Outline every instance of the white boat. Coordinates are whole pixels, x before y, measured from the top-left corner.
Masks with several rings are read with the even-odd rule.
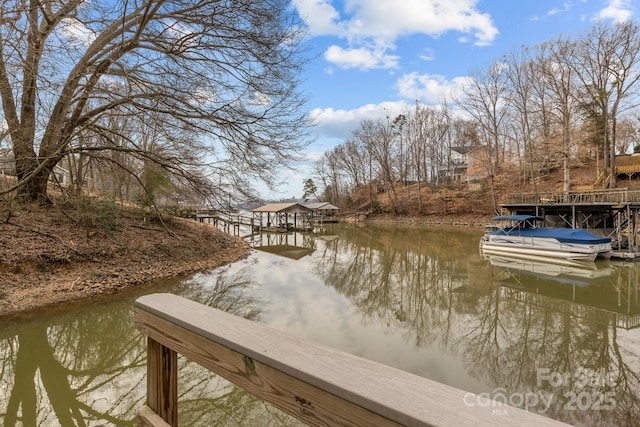
[[[541,257],[592,261],[599,257],[610,257],[612,249],[610,237],[601,237],[583,229],[555,228],[539,227],[544,218],[531,215],[508,215],[493,217],[494,221],[504,223],[501,227],[494,227],[483,236],[480,242],[480,249],[483,253],[506,254],[513,256],[537,256]]]

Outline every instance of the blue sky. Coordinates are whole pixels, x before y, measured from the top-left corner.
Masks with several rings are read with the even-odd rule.
[[[445,95],[449,97],[458,92],[463,79],[475,70],[484,70],[493,62],[521,46],[531,46],[558,36],[576,34],[586,30],[596,21],[603,20],[610,22],[636,20],[640,11],[640,5],[631,0],[340,0],[291,0],[294,6],[308,27],[309,43],[315,58],[306,69],[302,90],[309,101],[307,107],[317,123],[311,132],[314,139],[306,151],[307,162],[297,166],[299,171],[283,173],[282,178],[285,182],[272,197],[302,197],[302,181],[311,176],[309,164],[334,146],[345,141],[362,120],[398,115],[417,100],[424,103],[438,103]]]

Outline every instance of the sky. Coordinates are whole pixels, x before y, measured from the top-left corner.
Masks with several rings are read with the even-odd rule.
[[[417,101],[427,104],[438,104],[445,96],[449,99],[461,90],[462,82],[475,71],[484,71],[494,62],[523,46],[531,46],[557,37],[577,35],[588,30],[596,21],[615,22],[637,20],[640,13],[640,2],[632,0],[341,0],[292,0],[293,5],[307,26],[308,41],[313,59],[301,77],[303,81],[301,91],[308,100],[307,108],[316,125],[311,130],[312,141],[304,153],[305,161],[295,165],[296,171],[283,171],[279,177],[283,182],[276,193],[265,191],[264,198],[300,198],[303,193],[303,180],[312,177],[311,164],[325,152],[346,141],[362,120],[397,116]]]

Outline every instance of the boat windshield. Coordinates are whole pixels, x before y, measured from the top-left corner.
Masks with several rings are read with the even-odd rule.
[[[516,231],[520,230],[529,229],[539,228],[543,218],[541,217],[526,215],[511,215],[507,216],[495,217],[494,220],[499,221],[502,225],[497,229],[500,229],[507,233],[511,231]]]

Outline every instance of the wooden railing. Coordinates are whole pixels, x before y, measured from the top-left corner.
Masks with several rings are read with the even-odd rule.
[[[135,304],[135,326],[148,336],[147,389],[147,405],[138,411],[140,425],[145,427],[176,426],[178,409],[177,394],[177,356],[183,355],[285,412],[312,426],[434,426],[471,425],[475,427],[520,425],[553,426],[565,425],[559,422],[393,368],[292,336],[268,327],[171,294],[154,294],[139,298]]]
[[[508,195],[507,204],[516,204],[520,203],[533,204],[548,204],[567,203],[574,204],[597,203],[621,203],[640,202],[640,190],[623,188],[621,189],[599,190],[557,192],[520,193]]]

